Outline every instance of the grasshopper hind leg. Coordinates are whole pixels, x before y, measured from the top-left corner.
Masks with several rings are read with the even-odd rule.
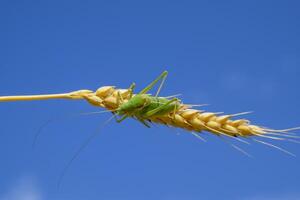
[[[147,86],[140,92],[138,93],[141,94],[145,94],[154,87],[154,86],[158,81],[162,80],[158,89],[155,96],[157,97],[158,96],[163,85],[167,76],[168,72],[166,71],[164,71],[161,75],[152,82]]]

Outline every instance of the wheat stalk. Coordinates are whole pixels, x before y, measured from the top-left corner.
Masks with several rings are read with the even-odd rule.
[[[230,137],[241,137],[260,136],[272,139],[285,140],[283,137],[292,137],[296,138],[298,136],[289,135],[289,131],[299,129],[298,127],[289,129],[279,130],[270,129],[255,125],[251,125],[250,121],[246,119],[241,119],[233,120],[232,117],[233,117],[249,113],[248,112],[226,115],[221,115],[218,113],[209,112],[193,109],[191,106],[181,103],[180,108],[175,111],[175,113],[170,113],[166,115],[150,117],[148,120],[152,122],[185,129],[189,131],[193,131],[198,133],[202,131],[206,131],[218,135],[222,135]],[[81,90],[60,94],[13,96],[6,96],[0,97],[0,102],[4,101],[36,100],[57,99],[74,99],[72,100],[84,99],[92,105],[104,108],[111,111],[115,110],[123,103],[128,101],[131,97],[129,89],[117,89],[112,86],[105,86],[100,88],[94,92],[90,90]]]

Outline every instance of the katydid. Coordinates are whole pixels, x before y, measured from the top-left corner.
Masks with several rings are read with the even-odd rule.
[[[154,116],[166,115],[171,113],[175,113],[178,108],[179,108],[180,104],[178,99],[176,98],[169,99],[164,97],[158,97],[161,89],[167,76],[167,71],[164,71],[161,75],[136,95],[134,96],[125,103],[122,103],[119,107],[115,112],[117,115],[121,115],[123,117],[116,122],[120,122],[128,117],[132,117],[138,120],[148,127],[145,121]],[[151,95],[146,93],[153,88],[156,83],[161,80],[161,83],[157,91],[155,96]],[[130,88],[132,94],[133,88],[134,83]]]

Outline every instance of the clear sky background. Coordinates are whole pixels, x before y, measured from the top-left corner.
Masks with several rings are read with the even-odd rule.
[[[96,89],[101,86],[110,85],[126,88],[135,80],[139,91],[164,70],[169,70],[169,77],[162,92],[164,96],[181,93],[183,102],[197,104],[208,103],[207,111],[233,113],[252,110],[256,112],[246,117],[255,123],[274,128],[285,128],[300,125],[299,93],[300,55],[300,1],[120,1],[27,1],[1,0],[0,5],[0,95],[27,94],[66,92],[79,89]],[[239,200],[300,199],[300,144],[275,142],[299,156],[295,158],[260,144],[239,145],[255,157],[249,159],[217,137],[204,133],[207,143],[202,142],[185,131],[161,126],[148,129],[139,123],[130,119],[118,124],[113,121],[102,129],[98,137],[85,149],[66,174],[59,192],[57,186],[58,177],[68,161],[84,140],[109,118],[110,114],[97,115],[61,120],[46,127],[34,150],[31,146],[36,130],[50,118],[62,115],[100,110],[82,101],[53,100],[49,101],[0,103],[0,200],[7,200],[141,200],[178,200],[221,199]]]

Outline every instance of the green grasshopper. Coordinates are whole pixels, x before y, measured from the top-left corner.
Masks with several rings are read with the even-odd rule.
[[[146,121],[150,121],[149,118],[151,117],[165,115],[172,113],[175,114],[176,110],[179,108],[180,104],[179,99],[175,98],[170,99],[167,97],[158,97],[158,96],[167,76],[168,72],[165,71],[141,91],[137,94],[133,96],[133,90],[135,86],[134,82],[129,89],[131,98],[126,102],[121,104],[118,109],[114,111],[114,115],[115,114],[122,116],[121,119],[117,119],[118,124],[129,117],[133,117],[139,121],[147,127],[150,127]],[[153,88],[161,79],[161,82],[155,96],[146,93]],[[123,100],[121,96],[122,95],[118,95],[122,102]]]

